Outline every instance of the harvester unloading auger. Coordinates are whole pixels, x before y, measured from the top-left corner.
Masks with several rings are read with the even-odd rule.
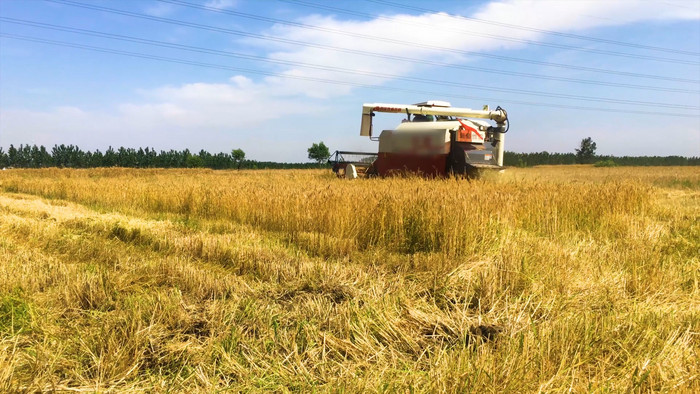
[[[329,161],[333,166],[333,171],[341,177],[354,178],[359,174],[385,176],[396,174],[414,173],[430,177],[442,177],[452,175],[474,177],[483,169],[503,169],[504,139],[509,124],[507,112],[500,107],[490,111],[487,105],[481,110],[451,107],[450,103],[442,101],[428,101],[411,105],[375,103],[363,105],[361,129],[360,135],[379,141],[378,154],[371,153],[336,151]],[[377,139],[373,134],[372,119],[376,112],[401,113],[407,116],[394,130],[383,130]],[[467,119],[467,117],[494,120],[495,126],[483,120]]]

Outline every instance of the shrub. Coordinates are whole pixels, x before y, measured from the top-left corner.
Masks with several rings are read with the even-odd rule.
[[[611,159],[607,159],[605,160],[598,161],[593,165],[596,167],[615,167],[618,165]]]

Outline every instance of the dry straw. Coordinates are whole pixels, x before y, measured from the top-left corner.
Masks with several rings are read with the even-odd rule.
[[[73,390],[102,391],[172,391],[261,390],[502,392],[507,391],[698,391],[700,312],[699,261],[700,171],[694,168],[603,168],[564,166],[509,170],[506,174],[477,181],[402,178],[344,181],[322,171],[215,171],[199,170],[57,169],[4,171],[0,176],[0,385],[1,391]]]

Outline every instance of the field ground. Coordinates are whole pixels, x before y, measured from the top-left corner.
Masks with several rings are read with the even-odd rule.
[[[89,169],[0,170],[0,391],[74,390],[97,391],[189,391],[243,390],[314,391],[581,392],[700,391],[700,171],[697,167],[609,168],[561,166],[509,170],[504,174],[477,181],[403,179],[340,180],[323,170],[240,171]]]

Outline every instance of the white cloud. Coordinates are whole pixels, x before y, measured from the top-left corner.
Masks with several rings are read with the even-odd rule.
[[[700,9],[693,10],[670,7],[666,3],[658,1],[649,1],[627,0],[605,1],[571,0],[567,1],[549,0],[513,0],[489,3],[472,17],[493,21],[550,30],[574,32],[597,27],[622,25],[635,22],[661,20],[695,20],[700,19]],[[493,29],[512,34],[521,30],[493,27]],[[524,32],[518,34],[528,34]]]
[[[339,68],[397,75],[410,75],[422,66],[412,63],[366,56],[356,53],[324,50],[313,45],[338,47],[351,52],[359,51],[443,62],[470,60],[470,56],[459,51],[489,52],[494,50],[513,49],[527,45],[517,40],[542,40],[543,33],[533,30],[512,29],[494,24],[486,24],[441,13],[428,13],[420,15],[398,15],[366,21],[343,21],[331,16],[310,15],[300,21],[305,24],[318,26],[318,30],[279,24],[271,28],[267,34],[311,44],[305,47],[269,42],[271,59],[317,64],[329,68]],[[598,27],[615,26],[644,21],[677,20],[700,20],[700,9],[694,10],[671,7],[662,2],[623,0],[609,1],[511,0],[488,3],[472,17],[498,22],[534,27],[538,29],[576,32]],[[285,88],[320,97],[347,94],[350,89],[310,82],[274,80]],[[284,74],[311,78],[340,79],[337,71],[292,67],[284,70]],[[390,77],[381,78],[344,73],[341,80],[349,83],[378,85],[391,81]],[[508,36],[516,40],[502,40],[492,35]],[[379,38],[373,40],[362,38],[357,35]],[[337,34],[332,31],[342,31],[346,34]]]

